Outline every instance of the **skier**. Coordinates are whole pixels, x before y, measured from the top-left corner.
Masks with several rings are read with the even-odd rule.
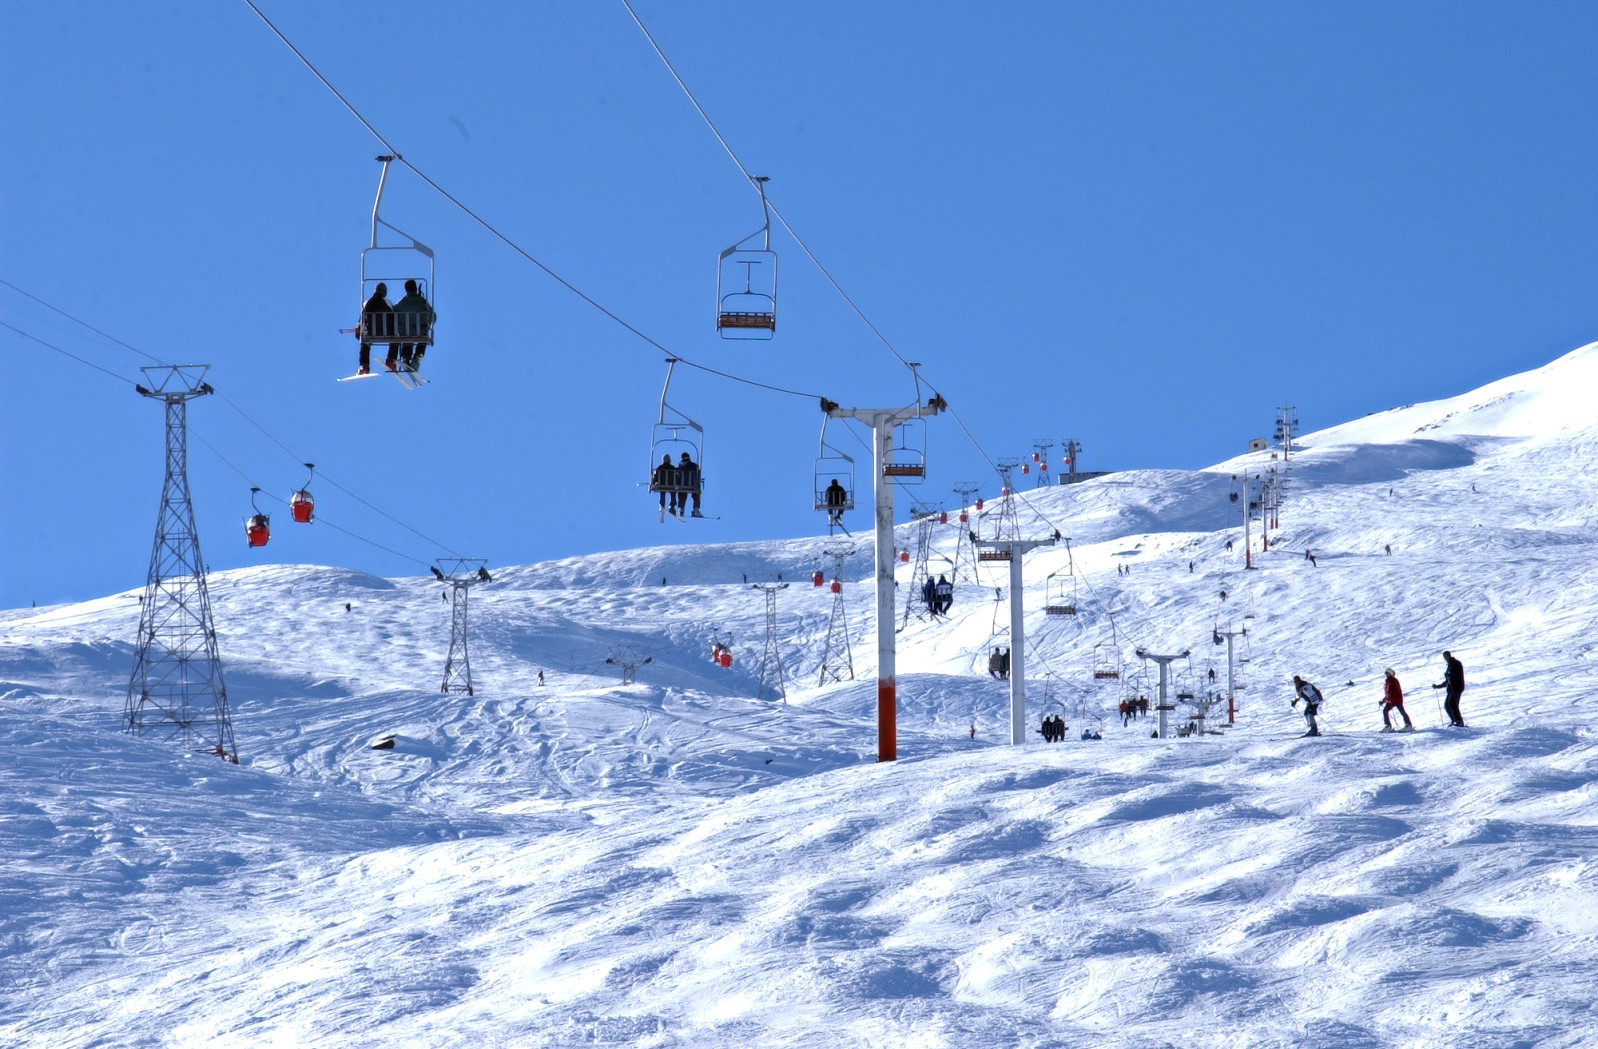
[[[936,618],[939,614],[939,607],[936,595],[936,583],[929,575],[924,582],[921,591],[921,598],[932,616]]]
[[[665,454],[654,472],[653,487],[660,492],[660,505],[662,512],[662,522],[665,513],[669,512],[674,516],[678,515],[679,492],[675,490],[679,485],[669,453]],[[670,503],[668,508],[668,493],[670,497]]]
[[[1400,731],[1410,732],[1415,728],[1404,707],[1402,689],[1394,669],[1388,667],[1385,672],[1384,696],[1381,704],[1381,708],[1384,725],[1383,732],[1395,731],[1390,720],[1390,712],[1396,708],[1404,720],[1404,727]]]
[[[1316,719],[1320,705],[1325,701],[1318,688],[1298,675],[1294,675],[1293,680],[1295,691],[1295,697],[1292,701],[1292,706],[1296,709],[1301,699],[1305,704],[1303,712],[1310,728],[1304,735],[1308,737],[1320,736]]]
[[[363,305],[359,324],[361,340],[358,375],[370,374],[370,340],[379,337],[393,336],[393,308],[386,299],[387,288],[385,283],[377,283],[373,294]],[[399,343],[390,344],[390,355],[397,353]]]
[[[944,575],[940,575],[935,586],[936,603],[939,613],[946,616],[952,607],[953,595],[953,585]]]
[[[1460,698],[1465,687],[1464,670],[1461,661],[1451,655],[1450,651],[1444,651],[1445,669],[1444,682],[1432,685],[1433,689],[1447,688],[1444,707],[1452,727],[1465,727],[1460,706]]]
[[[842,514],[848,502],[848,492],[834,477],[824,492],[824,503],[827,508],[829,516],[829,525],[842,525]]]
[[[406,279],[404,286],[406,294],[394,307],[395,334],[401,337],[424,338],[428,336],[436,316],[425,298],[420,293],[415,279]],[[390,345],[386,366],[393,371],[397,357],[399,366],[408,371],[415,371],[419,369],[426,345],[417,341]]]
[[[678,466],[682,476],[682,485],[688,492],[679,497],[678,517],[682,517],[682,510],[686,508],[690,494],[692,501],[692,517],[703,517],[700,507],[702,485],[699,465],[692,460],[689,452],[682,452]]]
[[[1134,709],[1132,701],[1125,699],[1121,699],[1119,706],[1119,711],[1123,720],[1123,727],[1126,727],[1131,719]]]

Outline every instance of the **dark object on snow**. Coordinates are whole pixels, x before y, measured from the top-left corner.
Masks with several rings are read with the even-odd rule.
[[[391,736],[385,736],[372,744],[370,749],[377,750],[392,750],[395,746],[395,737]]]
[[[1465,687],[1464,670],[1461,661],[1445,650],[1442,654],[1445,661],[1445,670],[1444,681],[1433,686],[1434,689],[1443,688],[1447,689],[1444,705],[1444,709],[1453,727],[1465,727],[1460,706],[1460,699]]]

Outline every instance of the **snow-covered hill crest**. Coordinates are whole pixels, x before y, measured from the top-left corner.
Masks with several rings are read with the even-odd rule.
[[[1143,470],[1026,494],[1023,524],[1072,537],[1026,562],[1032,743],[1007,747],[1006,687],[985,674],[987,651],[1006,640],[997,575],[962,581],[947,621],[908,617],[899,636],[900,762],[876,765],[867,558],[845,570],[856,681],[818,686],[832,594],[808,584],[824,540],[649,548],[504,569],[472,595],[474,696],[438,692],[450,621],[435,582],[292,564],[218,574],[211,585],[243,764],[236,768],[118,732],[138,595],[0,616],[0,1039],[16,1046],[246,1045],[1049,1046],[1575,1047],[1598,1044],[1591,984],[1598,967],[1598,644],[1591,633],[1598,596],[1598,423],[1590,407],[1598,345],[1446,401],[1407,407],[1306,435],[1272,547],[1244,572],[1228,476],[1260,455],[1195,472]],[[1115,712],[1121,698],[1149,687],[1133,650],[1191,651],[1174,684],[1203,694],[1226,670],[1213,630],[1247,625],[1238,712],[1221,734],[1161,741]],[[746,584],[779,574],[785,703],[758,698],[764,600]],[[1465,730],[1445,729],[1435,701],[1444,647],[1466,661]],[[1379,680],[1396,668],[1420,732],[1379,734]],[[1288,682],[1298,672],[1325,691],[1324,738],[1304,740]],[[952,571],[960,557],[955,523],[934,532],[933,571]],[[1075,616],[1045,615],[1045,589],[1064,577],[1075,590]],[[1044,712],[1068,718],[1068,742],[1044,745],[1034,732]],[[607,660],[622,650],[650,658],[630,685]],[[706,659],[711,639],[731,637],[736,662],[725,671]],[[1093,676],[1112,655],[1122,676]]]

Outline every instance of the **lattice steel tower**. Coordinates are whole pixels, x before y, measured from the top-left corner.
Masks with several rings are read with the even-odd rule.
[[[957,583],[963,581],[975,584],[981,583],[976,568],[976,554],[971,536],[970,512],[977,509],[972,498],[979,488],[975,482],[961,481],[952,486],[959,498],[958,535],[951,573],[951,581]]]
[[[835,566],[831,586],[833,597],[832,608],[820,671],[818,686],[826,684],[829,679],[840,682],[847,678],[853,681],[855,677],[845,607],[842,581],[844,561],[855,552],[855,547],[827,548],[823,552],[834,559]]]
[[[491,581],[484,559],[454,558],[440,560],[432,570],[437,578],[451,586],[451,640],[441,686],[442,693],[459,692],[470,696],[474,692],[469,658],[468,637],[468,611],[470,587],[478,583]],[[445,564],[451,566],[449,571],[442,570]]]
[[[917,505],[912,512],[916,526],[916,552],[913,559],[909,585],[906,589],[906,603],[902,620],[898,630],[902,632],[913,617],[919,619],[931,619],[931,609],[924,597],[923,586],[930,578],[930,554],[932,533],[939,511],[925,505]]]
[[[165,403],[165,477],[153,548],[141,609],[135,656],[123,717],[124,730],[139,736],[153,731],[166,739],[179,739],[193,751],[211,753],[237,764],[238,759],[186,470],[186,404],[192,398],[214,392],[203,379],[209,365],[143,367],[150,388],[137,384],[139,394]]]
[[[780,652],[778,647],[776,602],[777,592],[788,587],[788,583],[776,583],[760,584],[750,584],[764,593],[766,612],[766,637],[761,666],[758,698],[763,698],[769,688],[777,697],[785,700],[786,689],[784,673],[780,659]]]

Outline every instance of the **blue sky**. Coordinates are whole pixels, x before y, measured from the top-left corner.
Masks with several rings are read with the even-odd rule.
[[[809,246],[888,339],[942,391],[989,456],[1029,454],[1035,438],[1082,440],[1084,469],[1206,466],[1269,431],[1276,404],[1294,403],[1307,430],[1399,404],[1448,395],[1538,364],[1596,337],[1593,197],[1596,9],[1580,4],[729,4],[640,0],[635,7],[729,140]],[[664,356],[560,287],[403,169],[393,171],[383,214],[437,250],[439,330],[423,392],[384,379],[337,384],[356,362],[350,338],[381,148],[242,3],[148,6],[0,2],[0,277],[160,359],[213,364],[210,381],[275,441],[218,397],[194,402],[192,442],[191,477],[206,559],[214,569],[269,562],[337,564],[400,576],[449,551],[504,565],[615,547],[803,535],[825,526],[808,501],[820,416],[814,402],[680,370],[672,400],[706,426],[706,508],[721,520],[662,525],[642,488]],[[759,202],[617,3],[440,4],[267,2],[262,9],[411,162],[553,269],[662,344],[705,365],[859,406],[902,405],[914,394],[906,373],[782,232],[774,240],[783,268],[777,339],[724,342],[711,329],[716,254],[759,224]],[[0,328],[4,358],[0,607],[86,598],[143,585],[161,480],[161,411],[125,384]],[[130,379],[145,362],[0,286],[0,320]],[[242,538],[251,482],[282,500],[302,482],[306,459],[388,517],[323,483],[316,525],[294,526],[276,501],[272,544],[250,551]],[[951,419],[932,423],[925,500],[948,503],[956,480],[997,488],[981,454]]]

